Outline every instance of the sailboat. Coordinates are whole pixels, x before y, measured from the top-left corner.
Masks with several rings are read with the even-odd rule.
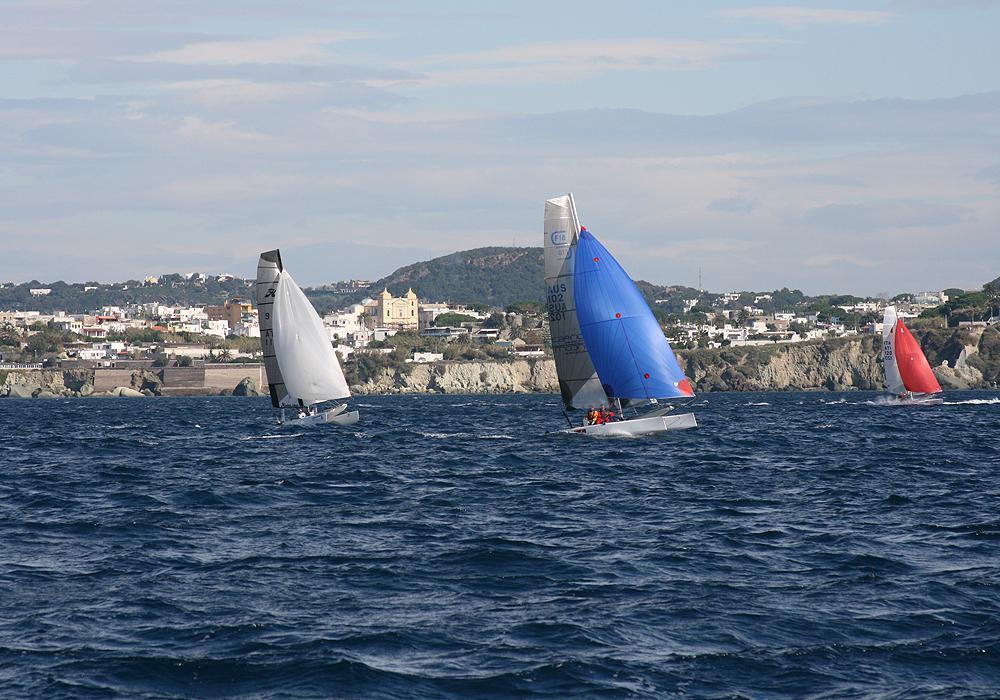
[[[327,332],[315,309],[282,264],[279,249],[261,253],[258,265],[256,288],[262,349],[272,407],[280,410],[279,425],[308,426],[326,424],[349,425],[359,422],[358,411],[346,412],[348,405],[343,403],[327,410],[319,410],[318,403],[350,397],[350,391]],[[294,417],[286,419],[285,411],[288,407],[295,411]]]
[[[914,405],[930,405],[943,403],[942,399],[936,395],[942,390],[919,344],[902,320],[897,315],[895,306],[889,306],[885,309],[883,327],[882,354],[887,387],[889,392],[893,394],[898,403]]]
[[[547,311],[559,385],[569,428],[556,432],[592,436],[639,436],[698,426],[693,413],[674,413],[675,406],[667,402],[694,398],[694,393],[649,306],[628,274],[595,236],[580,225],[572,194],[546,200],[544,219],[544,248]],[[567,411],[596,409],[613,406],[616,420],[593,425],[574,425]],[[630,409],[633,415],[626,419],[622,409]]]

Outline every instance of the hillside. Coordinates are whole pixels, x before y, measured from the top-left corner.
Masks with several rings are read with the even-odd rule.
[[[179,274],[163,275],[154,283],[131,280],[120,283],[105,284],[93,282],[69,284],[61,281],[46,283],[35,281],[17,285],[0,286],[0,310],[35,310],[45,313],[63,310],[69,313],[87,313],[105,306],[118,306],[155,302],[167,305],[196,305],[221,303],[234,297],[251,298],[253,293],[249,283],[240,279],[219,279],[212,277],[187,279]],[[30,289],[49,288],[51,293],[43,296],[32,296]]]
[[[486,247],[456,253],[402,267],[371,285],[368,292],[376,293],[387,287],[393,294],[403,294],[410,288],[422,299],[460,303],[484,303],[496,306],[504,306],[517,301],[542,301],[544,297],[544,275],[542,247]]]

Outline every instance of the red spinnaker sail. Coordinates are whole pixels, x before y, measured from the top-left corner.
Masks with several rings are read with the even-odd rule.
[[[917,393],[935,393],[940,392],[941,388],[919,344],[900,318],[896,323],[894,343],[895,358],[902,380],[907,391]]]

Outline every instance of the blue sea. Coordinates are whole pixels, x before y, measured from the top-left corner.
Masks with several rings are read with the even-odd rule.
[[[546,697],[551,698],[997,698],[1000,694],[1000,400],[995,392],[950,392],[942,407],[873,406],[874,393],[703,394],[694,406],[701,427],[656,438],[602,440],[543,434],[565,425],[556,396],[429,396],[359,397],[362,423],[351,428],[277,429],[267,399],[211,398],[36,400],[0,400],[0,696],[68,698]]]

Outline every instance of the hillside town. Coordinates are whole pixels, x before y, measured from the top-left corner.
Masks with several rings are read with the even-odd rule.
[[[256,363],[260,358],[258,311],[249,299],[234,297],[221,304],[177,306],[153,302],[99,307],[87,313],[43,312],[34,310],[0,311],[0,368],[67,367],[187,367],[213,363]],[[392,355],[400,361],[420,363],[473,359],[484,354],[493,359],[542,357],[549,353],[545,307],[537,302],[523,302],[500,307],[421,299],[411,288],[396,297],[386,289],[322,316],[332,344],[344,361],[356,355]],[[896,305],[900,318],[914,319],[949,302],[947,291],[920,292],[887,298],[832,297],[826,305],[812,303],[799,292],[783,290],[772,293],[734,292],[715,294],[693,289],[665,287],[650,305],[669,339],[677,349],[736,347],[794,343],[881,333],[881,314],[889,303]],[[340,294],[363,293],[371,287],[367,280],[349,280],[318,288]],[[999,320],[991,316],[957,321],[956,325],[987,326]],[[45,297],[52,289],[40,287],[30,289],[32,297]],[[160,277],[145,278],[143,285],[158,285]],[[217,275],[217,281],[235,280],[232,275]],[[249,298],[253,281],[243,280]]]

